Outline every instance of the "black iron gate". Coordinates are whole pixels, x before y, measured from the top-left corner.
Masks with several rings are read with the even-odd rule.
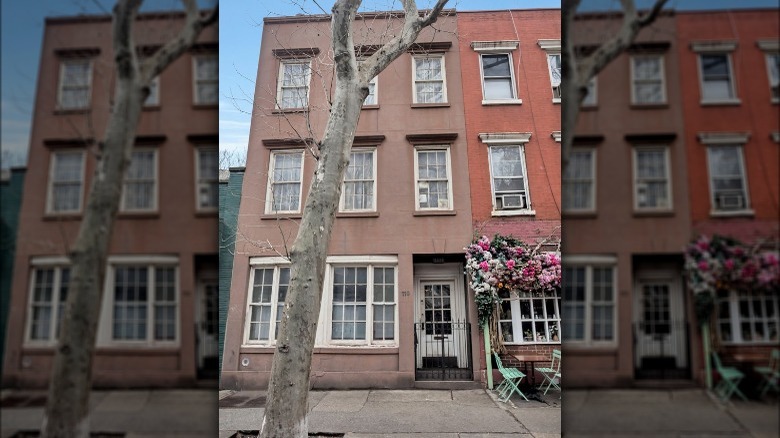
[[[433,380],[437,381],[460,380],[473,380],[473,374],[471,358],[470,323],[459,321],[449,322],[431,322],[415,323],[415,380]]]
[[[687,379],[691,377],[690,357],[688,345],[689,330],[687,321],[639,321],[634,324],[633,331],[635,362],[635,375],[637,379]]]

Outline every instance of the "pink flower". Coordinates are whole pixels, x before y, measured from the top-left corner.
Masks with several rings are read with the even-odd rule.
[[[489,271],[489,265],[486,261],[482,261],[479,265],[481,269],[485,272]]]
[[[724,266],[726,270],[730,270],[734,269],[735,265],[735,263],[733,259],[729,259],[724,262]]]
[[[709,269],[709,265],[705,260],[701,260],[697,265],[699,270],[702,271],[708,271]]]
[[[507,268],[511,270],[512,269],[513,269],[515,265],[515,261],[510,259],[506,264]]]

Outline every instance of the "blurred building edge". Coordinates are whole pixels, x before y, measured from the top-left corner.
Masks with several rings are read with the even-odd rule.
[[[751,245],[763,238],[776,248],[778,241],[778,60],[778,9],[729,11],[663,12],[652,26],[643,30],[629,50],[609,64],[591,83],[577,126],[572,157],[563,177],[564,316],[563,331],[567,387],[603,387],[657,385],[703,385],[705,380],[701,331],[695,316],[692,294],[685,283],[683,258],[686,245],[700,235],[717,233],[736,237]],[[771,347],[776,345],[780,314],[777,294],[750,297],[732,292],[718,308],[719,323],[729,328],[729,336],[719,329],[714,333],[720,350],[729,353],[727,360],[767,360]],[[620,25],[619,15],[594,13],[578,16],[573,33],[579,53],[588,52]],[[731,337],[732,330],[754,332],[758,326],[761,336]]]
[[[0,362],[4,356],[8,313],[11,293],[11,282],[19,218],[23,185],[26,168],[21,168],[2,169],[0,176],[0,309]]]
[[[132,160],[123,188],[120,208],[111,239],[93,369],[94,387],[189,387],[197,384],[214,385],[217,374],[218,278],[218,206],[217,27],[204,30],[195,45],[154,80],[140,119]],[[116,89],[110,16],[49,17],[46,22],[32,126],[27,179],[23,193],[11,293],[2,382],[4,387],[44,388],[48,382],[69,275],[68,249],[75,242],[96,165],[97,144],[105,131]],[[134,31],[138,56],[149,56],[178,31],[185,18],[181,12],[139,14]]]
[[[228,169],[220,169],[219,182],[219,306],[219,368],[221,372],[226,321],[228,313],[228,307],[233,265],[233,257],[235,250],[235,244],[237,236],[237,224],[245,167],[232,167]]]

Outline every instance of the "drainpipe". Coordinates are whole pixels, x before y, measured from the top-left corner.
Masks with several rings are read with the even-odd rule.
[[[703,350],[704,348],[705,374],[706,384],[708,390],[712,390],[712,376],[711,372],[710,351],[710,347],[709,324],[706,322],[702,324]]]
[[[485,347],[485,351],[487,374],[487,381],[488,389],[493,389],[492,363],[491,362],[491,353],[489,333],[488,323],[486,322],[483,326],[484,341]]]

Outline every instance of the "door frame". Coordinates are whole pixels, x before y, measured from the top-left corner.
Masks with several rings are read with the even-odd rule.
[[[211,284],[215,286],[216,302],[217,307],[216,310],[217,317],[214,336],[214,357],[219,357],[219,278],[216,271],[208,271],[198,274],[196,281],[195,314],[195,322],[197,338],[196,355],[196,366],[198,370],[209,371],[212,370],[204,370],[204,361],[206,357],[211,357],[211,355],[206,356],[204,351],[206,334],[205,329],[206,317],[205,313],[206,285]],[[219,365],[214,371],[218,372]]]

